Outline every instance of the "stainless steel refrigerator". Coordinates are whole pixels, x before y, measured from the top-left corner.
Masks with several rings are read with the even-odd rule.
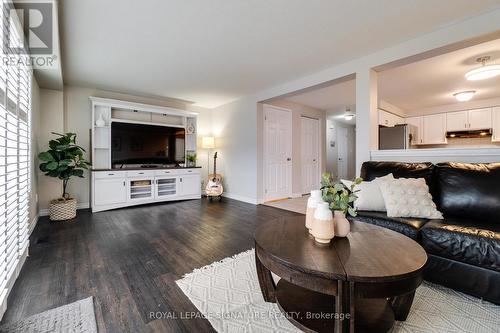
[[[392,127],[387,127],[379,126],[379,150],[404,149],[409,149],[411,142],[410,125],[406,124],[398,125]]]

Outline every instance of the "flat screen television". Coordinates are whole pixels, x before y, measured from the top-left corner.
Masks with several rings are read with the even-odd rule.
[[[185,129],[181,128],[153,125],[148,125],[136,124],[113,122],[111,128],[111,154],[113,167],[120,167],[128,165],[177,165],[185,162]]]

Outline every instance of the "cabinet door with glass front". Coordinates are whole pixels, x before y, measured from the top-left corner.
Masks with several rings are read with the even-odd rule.
[[[128,184],[128,201],[134,202],[139,201],[150,200],[154,198],[154,177],[142,177],[140,178],[133,178],[127,180]]]
[[[166,177],[157,177],[155,183],[156,181],[156,191],[155,198],[158,199],[167,198],[172,197],[178,195],[179,187],[179,181],[178,177],[172,176]]]

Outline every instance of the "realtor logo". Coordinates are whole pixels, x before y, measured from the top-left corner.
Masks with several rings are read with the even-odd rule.
[[[54,28],[55,24],[54,19],[54,15],[55,7],[53,1],[47,0],[4,0],[2,3],[2,16],[3,54],[5,58],[11,55],[26,55],[25,60],[29,61],[34,68],[51,68],[56,58],[54,54]]]

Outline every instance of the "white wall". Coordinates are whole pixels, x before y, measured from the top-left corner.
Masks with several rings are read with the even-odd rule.
[[[261,110],[258,103],[337,79],[356,73],[358,82],[358,74],[368,74],[372,68],[424,53],[431,53],[438,49],[446,49],[476,38],[481,38],[485,35],[498,32],[498,23],[500,19],[500,8],[488,13],[447,25],[438,30],[379,51],[371,54],[277,86],[258,92],[251,96],[244,97],[227,105],[218,107],[216,113],[222,117],[233,119],[237,128],[242,128],[243,119],[248,119],[241,134],[244,138],[244,149],[250,153],[246,156],[237,155],[242,158],[232,158],[226,161],[224,167],[228,176],[230,172],[238,177],[231,179],[231,191],[238,191],[257,200],[261,200],[259,185],[262,181],[262,162],[260,149],[262,133],[257,125],[260,121]],[[367,126],[357,126],[356,135],[356,161],[358,173],[362,162],[371,159],[371,148],[377,146],[375,131],[371,119],[375,116],[371,109],[375,99],[369,91],[370,85],[366,81],[361,89],[363,94],[360,98],[357,90],[357,125],[360,121]],[[225,131],[224,140],[237,142],[241,141],[239,131]],[[254,151],[258,152],[256,161],[259,167],[254,169],[255,163]],[[248,190],[240,187],[244,184],[248,185]],[[243,170],[240,168],[242,164],[246,166]],[[232,115],[223,115],[224,111]],[[252,137],[256,132],[257,138]]]
[[[63,115],[63,92],[54,90],[40,89],[40,124],[37,137],[37,147],[39,152],[44,151],[48,149],[48,142],[55,137],[51,132],[55,132],[62,133],[64,130]],[[38,177],[38,195],[39,209],[42,210],[47,208],[51,200],[60,197],[62,194],[62,184],[60,180],[56,178],[45,176],[37,167]],[[37,165],[41,162],[37,159]]]
[[[90,148],[91,106],[89,98],[91,96],[124,100],[133,102],[172,107],[192,111],[199,113],[198,124],[198,136],[209,134],[211,127],[211,111],[206,109],[185,104],[174,100],[158,99],[129,95],[83,87],[65,85],[64,92],[41,89],[41,124],[39,133],[39,147],[44,150],[48,147],[48,140],[53,137],[49,132],[72,132],[77,134],[77,143],[87,151],[87,158],[89,158]],[[41,174],[38,180],[40,209],[45,215],[50,200],[59,197],[61,193],[61,181]],[[79,209],[89,207],[90,178],[87,171],[84,178],[71,178],[68,187],[68,192],[77,199]],[[198,163],[203,166],[202,175],[206,174],[206,158],[200,151],[198,158]]]
[[[256,203],[257,193],[257,121],[256,102],[251,100],[242,99],[216,108],[212,110],[212,117],[213,131],[216,138],[216,145],[219,156],[218,165],[224,178],[224,188],[226,196],[247,202]]]
[[[326,169],[326,111],[303,105],[285,100],[280,99],[266,102],[266,104],[277,106],[291,110],[292,114],[292,192],[293,196],[299,196],[303,194],[302,185],[302,172],[301,129],[301,116],[319,119],[320,135],[319,141],[320,145],[319,150],[321,163],[320,168],[320,172],[324,172]],[[263,122],[257,123],[259,133],[263,131]],[[262,197],[263,197],[263,193],[257,193]],[[262,148],[258,151],[263,151],[263,145]]]

